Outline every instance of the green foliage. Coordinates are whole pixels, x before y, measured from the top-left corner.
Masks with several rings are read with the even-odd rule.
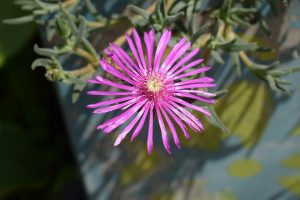
[[[11,56],[18,52],[19,49],[23,47],[26,41],[31,38],[34,32],[35,28],[36,27],[32,24],[28,25],[23,25],[19,27],[14,27],[8,26],[2,23],[0,23],[0,67],[4,65],[5,61],[6,60]],[[25,14],[19,8],[13,5],[11,1],[0,1],[0,6],[1,10],[0,15],[0,21],[1,21],[11,15],[20,15]]]
[[[14,2],[27,12],[25,16],[13,19],[4,20],[4,23],[13,24],[21,24],[33,21],[42,26],[46,31],[46,37],[52,43],[51,47],[42,48],[35,45],[34,51],[43,58],[35,59],[31,68],[42,67],[46,69],[45,77],[52,81],[60,81],[74,86],[73,102],[77,99],[86,84],[86,80],[93,76],[99,64],[99,55],[103,50],[97,51],[92,42],[91,34],[95,32],[99,33],[124,23],[136,27],[141,31],[148,30],[152,28],[159,32],[167,28],[172,30],[174,34],[170,46],[174,45],[180,37],[185,37],[191,40],[193,48],[203,48],[206,62],[212,59],[220,65],[225,65],[224,57],[228,54],[232,59],[238,76],[241,76],[244,67],[268,84],[269,88],[276,92],[289,95],[289,83],[281,78],[287,75],[299,71],[299,67],[288,69],[281,69],[278,61],[274,60],[273,64],[267,65],[259,64],[251,60],[248,54],[250,52],[258,52],[267,50],[256,43],[245,40],[236,33],[238,29],[258,24],[267,35],[271,33],[265,20],[266,16],[261,13],[262,5],[269,4],[275,13],[276,4],[271,1],[237,1],[233,0],[217,1],[209,1],[206,6],[199,0],[158,0],[145,9],[132,4],[127,6],[128,11],[123,14],[115,14],[110,18],[103,17],[97,10],[91,0],[80,1],[76,0],[55,1],[31,0],[17,0]],[[75,69],[65,66],[70,55],[79,56],[80,67]],[[222,129],[227,130],[215,114],[211,122]],[[119,45],[123,44],[124,38],[120,37],[116,41]],[[85,19],[87,13],[90,17]]]

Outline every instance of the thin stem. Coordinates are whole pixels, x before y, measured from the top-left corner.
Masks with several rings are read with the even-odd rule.
[[[87,64],[87,65],[79,69],[69,71],[65,71],[65,73],[71,76],[78,77],[78,76],[82,76],[84,75],[92,72],[95,71],[94,66],[93,68],[92,64]]]

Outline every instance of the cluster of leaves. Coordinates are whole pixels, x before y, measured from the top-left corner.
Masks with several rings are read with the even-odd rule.
[[[17,18],[4,20],[4,23],[11,24],[21,24],[29,22],[34,22],[41,26],[45,31],[45,35],[47,42],[51,43],[51,47],[41,48],[37,45],[34,46],[34,51],[42,57],[35,60],[32,64],[32,69],[39,67],[43,67],[47,70],[45,74],[46,78],[52,81],[61,81],[67,84],[73,84],[77,90],[82,90],[86,84],[85,80],[89,78],[94,74],[99,62],[99,54],[94,47],[90,38],[90,33],[96,30],[100,30],[111,25],[121,22],[121,19],[114,19],[110,20],[100,15],[90,0],[86,0],[82,1],[78,0],[55,1],[27,0],[16,0],[15,4],[20,5],[22,9],[31,13],[29,15]],[[82,66],[76,69],[70,69],[70,67],[66,66],[66,60],[74,55],[78,56],[82,61]],[[86,19],[84,13],[89,12],[91,20]]]
[[[237,74],[240,76],[242,72],[242,67],[245,66],[258,77],[266,82],[272,90],[282,93],[287,94],[288,90],[285,86],[290,83],[281,78],[300,69],[299,68],[287,69],[280,69],[279,62],[276,61],[270,65],[266,65],[258,64],[251,60],[247,54],[250,51],[268,51],[269,49],[262,48],[255,43],[244,40],[235,31],[257,24],[264,30],[266,34],[270,34],[270,31],[265,20],[265,16],[261,11],[263,6],[267,5],[272,8],[276,8],[274,1],[252,0],[235,0],[213,1],[189,0],[157,0],[146,9],[141,8],[134,5],[130,5],[126,8],[136,15],[130,18],[132,25],[142,31],[148,30],[152,28],[159,32],[166,28],[172,29],[175,34],[171,41],[171,44],[177,42],[180,36],[191,40],[193,47],[205,49],[206,60],[212,59],[221,65],[225,64],[223,58],[226,54],[230,56],[237,70]],[[43,66],[46,70],[46,77],[50,80],[56,81],[58,80],[70,84],[74,84],[76,88],[82,90],[85,85],[85,80],[91,77],[95,72],[98,66],[99,56],[101,52],[97,52],[92,44],[92,38],[89,36],[92,31],[101,31],[113,25],[123,22],[127,17],[127,12],[111,19],[106,18],[98,13],[91,0],[66,0],[62,2],[58,0],[45,1],[39,0],[16,0],[15,3],[21,6],[22,9],[30,12],[30,14],[21,18],[5,20],[5,23],[14,24],[19,24],[34,21],[46,29],[46,35],[48,40],[55,44],[50,48],[41,48],[36,45],[34,49],[37,54],[46,57],[35,60],[32,65],[33,69],[39,66]],[[66,58],[71,55],[76,55],[85,59],[86,63],[78,69],[68,70],[64,66]],[[212,107],[208,107],[214,115],[212,123],[226,130],[216,115]],[[85,18],[87,11],[89,14],[89,19]],[[58,36],[58,40],[52,39]]]
[[[207,55],[220,64],[224,66],[224,61],[221,55],[228,53],[236,67],[237,74],[241,76],[242,69],[241,60],[248,69],[269,85],[272,90],[284,94],[289,94],[288,89],[284,86],[292,84],[282,79],[282,77],[295,72],[300,68],[284,69],[280,69],[280,65],[279,61],[275,61],[269,65],[258,64],[250,60],[247,54],[250,51],[271,51],[271,49],[260,47],[255,42],[249,42],[241,38],[235,32],[239,27],[243,28],[258,24],[267,35],[271,34],[268,26],[265,20],[265,17],[261,11],[266,4],[275,10],[276,6],[274,1],[259,1],[261,0],[249,1],[228,0],[220,1],[208,1],[208,5],[203,4],[203,1],[197,0],[172,1],[169,5],[165,5],[165,1],[158,0],[155,11],[149,15],[148,11],[132,5],[128,6],[128,8],[143,17],[139,20],[132,20],[133,24],[141,29],[146,30],[150,28],[154,28],[159,31],[170,26],[173,22],[173,29],[181,36],[189,38],[192,42],[194,47],[202,47],[208,51]],[[197,27],[198,22],[196,20],[199,15],[203,19],[204,23]],[[281,3],[288,4],[287,0]]]

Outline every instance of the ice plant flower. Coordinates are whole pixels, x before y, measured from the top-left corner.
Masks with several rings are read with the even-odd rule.
[[[160,128],[163,145],[168,153],[171,153],[168,135],[166,126],[167,124],[175,144],[179,148],[181,147],[177,131],[178,131],[173,124],[177,124],[186,138],[190,137],[186,130],[187,126],[191,127],[195,132],[200,132],[204,129],[202,123],[186,108],[197,111],[209,116],[209,112],[201,107],[191,104],[191,101],[199,101],[209,103],[214,103],[213,94],[206,92],[203,88],[211,87],[215,86],[214,80],[209,77],[205,77],[192,78],[193,75],[198,75],[209,70],[209,67],[200,67],[199,64],[204,60],[200,58],[191,60],[198,54],[199,49],[195,49],[188,51],[191,46],[191,42],[187,42],[185,38],[181,39],[167,54],[166,49],[171,38],[171,31],[167,30],[163,32],[155,48],[155,34],[154,30],[144,33],[144,48],[140,37],[136,30],[133,30],[133,39],[128,35],[125,36],[133,56],[129,56],[124,50],[115,44],[111,44],[105,51],[106,55],[110,58],[110,63],[104,58],[101,59],[100,64],[104,71],[122,81],[115,82],[101,76],[97,76],[88,82],[109,86],[109,90],[101,91],[96,90],[87,92],[89,95],[117,97],[107,100],[103,100],[97,103],[88,105],[88,108],[95,108],[94,113],[101,114],[120,109],[124,112],[99,125],[96,129],[101,129],[105,133],[109,133],[127,122],[126,126],[119,134],[114,144],[116,146],[132,131],[131,141],[137,137],[147,120],[148,128],[147,143],[148,153],[151,154],[153,147],[153,124],[156,117]]]

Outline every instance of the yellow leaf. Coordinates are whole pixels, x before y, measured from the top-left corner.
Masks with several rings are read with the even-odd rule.
[[[243,159],[241,160],[237,160],[230,164],[228,170],[230,175],[239,178],[247,178],[255,176],[259,174],[262,170],[262,166],[258,161],[251,159]]]
[[[300,153],[297,153],[282,161],[282,164],[286,167],[298,169],[300,170]]]
[[[279,181],[280,185],[282,185],[285,189],[286,187],[286,190],[298,196],[299,198],[300,196],[300,175],[295,175],[297,176],[290,176],[280,177],[278,181]]]

